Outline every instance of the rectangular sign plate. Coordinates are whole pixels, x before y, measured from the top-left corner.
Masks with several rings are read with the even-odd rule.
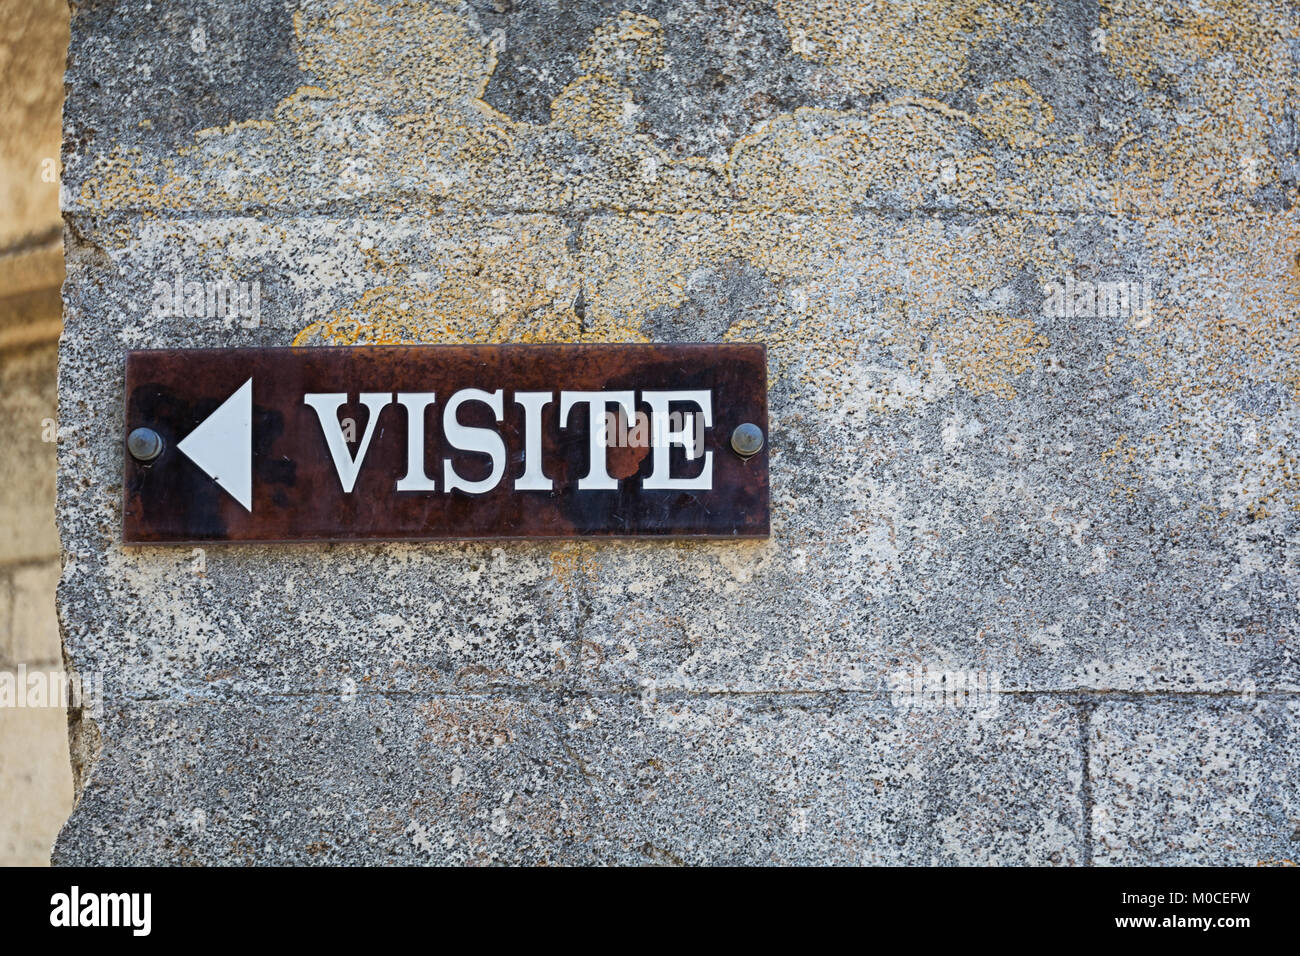
[[[766,351],[763,345],[483,345],[133,351],[127,356],[123,538],[127,544],[241,541],[319,541],[563,537],[764,537],[770,532],[767,443],[746,458],[733,448],[733,432],[744,424],[749,435],[767,436]]]

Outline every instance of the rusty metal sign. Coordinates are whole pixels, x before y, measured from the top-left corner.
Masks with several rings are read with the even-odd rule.
[[[135,351],[127,356],[123,539],[127,544],[563,537],[761,537],[769,534],[766,351],[763,345],[500,345]]]

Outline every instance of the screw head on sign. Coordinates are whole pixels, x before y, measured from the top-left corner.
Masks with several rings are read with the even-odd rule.
[[[745,423],[738,426],[733,432],[731,439],[731,446],[736,453],[743,457],[749,457],[761,450],[764,444],[764,433],[757,425],[750,423]]]
[[[162,452],[164,448],[164,442],[161,436],[154,430],[146,427],[140,427],[131,431],[127,439],[127,446],[130,453],[134,458],[142,462],[148,462],[157,458]]]

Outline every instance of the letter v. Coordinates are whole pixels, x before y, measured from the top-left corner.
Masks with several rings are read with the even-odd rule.
[[[380,412],[392,401],[392,393],[361,393],[360,399],[369,412],[368,419],[355,459],[349,453],[338,417],[338,410],[347,400],[347,393],[309,393],[304,395],[304,403],[315,410],[320,421],[325,439],[344,492],[351,493],[360,468],[374,433]]]

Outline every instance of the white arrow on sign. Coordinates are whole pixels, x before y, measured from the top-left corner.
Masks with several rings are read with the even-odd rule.
[[[252,377],[245,383],[183,440],[176,447],[251,513],[252,393]]]

